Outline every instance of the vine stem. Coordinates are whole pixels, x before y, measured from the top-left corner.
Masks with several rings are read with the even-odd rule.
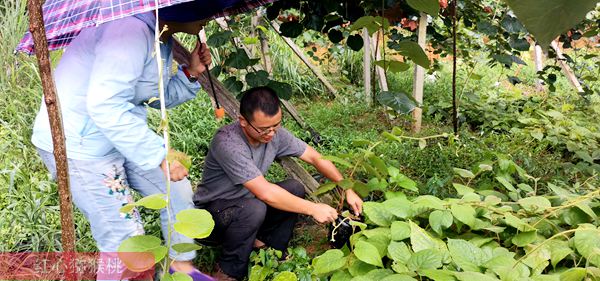
[[[534,227],[542,221],[555,214],[559,211],[567,208],[572,207],[587,200],[595,197],[595,196],[600,194],[600,190],[596,190],[585,195],[577,198],[573,200],[569,203],[567,204],[549,208],[550,212],[536,222],[533,226]]]
[[[165,159],[168,159],[168,155],[170,150],[169,141],[168,119],[166,110],[165,99],[163,75],[163,64],[160,47],[160,37],[165,30],[169,28],[167,25],[164,29],[159,31],[159,14],[158,10],[159,4],[158,0],[155,0],[155,36],[154,45],[158,71],[158,86],[160,105],[161,117],[161,121],[163,133],[163,139],[166,152],[165,155],[166,155]],[[170,190],[171,188],[170,183],[171,179],[169,171],[170,171],[170,166],[169,161],[165,161],[166,177],[166,195],[165,199],[167,204],[166,209],[168,221],[167,222],[167,237],[166,239],[167,255],[164,262],[163,278],[166,273],[170,262],[170,258],[168,253],[171,247],[172,226],[170,202]]]
[[[452,81],[452,85],[453,107],[453,112],[452,116],[453,126],[454,135],[458,134],[458,123],[457,108],[456,91],[457,57],[457,1],[459,0],[454,0],[452,6],[453,6],[452,11],[452,24],[453,46],[453,60]]]

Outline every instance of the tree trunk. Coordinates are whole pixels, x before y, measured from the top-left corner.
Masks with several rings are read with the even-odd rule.
[[[56,165],[56,172],[59,196],[61,229],[61,242],[63,254],[63,266],[66,280],[74,280],[75,276],[74,266],[70,266],[74,260],[75,248],[75,238],[73,218],[73,212],[71,196],[69,185],[68,162],[67,158],[64,132],[59,100],[57,95],[52,73],[44,24],[43,20],[41,4],[40,0],[28,0],[28,6],[30,30],[34,41],[35,51],[38,63],[45,104],[47,108],[52,136],[54,156]]]

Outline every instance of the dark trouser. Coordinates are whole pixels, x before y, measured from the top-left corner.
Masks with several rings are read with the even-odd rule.
[[[222,245],[222,250],[218,262],[223,272],[232,277],[240,279],[247,275],[249,259],[256,238],[261,240],[268,246],[284,252],[292,235],[294,226],[297,218],[297,214],[283,211],[273,208],[256,198],[240,198],[231,200],[217,200],[210,203],[204,208],[212,214],[215,224],[214,230],[207,240]],[[304,198],[305,194],[304,186],[297,180],[289,179],[275,184],[277,184],[292,194],[299,197]]]

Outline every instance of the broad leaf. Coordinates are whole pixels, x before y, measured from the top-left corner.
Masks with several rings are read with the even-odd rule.
[[[128,269],[134,272],[142,272],[149,269],[164,258],[167,253],[167,248],[161,245],[161,240],[157,237],[146,235],[139,235],[128,238],[121,243],[118,249],[118,255],[121,260]]]
[[[447,211],[436,210],[432,212],[431,212],[429,216],[429,222],[433,230],[437,232],[439,234],[441,234],[443,230],[450,227],[453,223],[453,217],[451,212]]]
[[[425,249],[420,251],[413,254],[407,262],[407,266],[409,270],[416,271],[430,269],[436,269],[442,266],[442,254],[436,249]]]
[[[284,271],[279,273],[274,277],[273,281],[297,281],[298,279],[298,278],[295,273],[287,271]]]
[[[333,182],[329,182],[322,185],[314,192],[313,193],[314,196],[317,196],[328,192],[337,187],[337,184]]]
[[[173,226],[176,231],[190,238],[200,239],[205,238],[209,236],[213,229],[215,224],[210,213],[208,211],[201,209],[187,209],[189,210],[184,210],[177,213],[176,218],[177,220]]]
[[[474,208],[469,205],[465,205],[453,204],[450,209],[453,216],[459,221],[471,227],[475,226],[476,218],[476,212]]]
[[[537,231],[530,231],[528,232],[522,232],[514,236],[512,239],[513,244],[514,244],[520,247],[523,247],[535,241],[537,237]]]
[[[475,177],[475,175],[469,170],[458,168],[453,168],[454,173],[458,174],[459,176],[463,178],[467,178],[471,179]]]
[[[401,221],[393,221],[391,225],[391,239],[395,241],[400,241],[409,238],[411,234],[411,229],[409,223],[408,223]]]
[[[411,41],[403,41],[394,45],[393,48],[398,51],[401,55],[409,58],[418,65],[422,66],[424,68],[429,68],[430,64],[429,59],[421,46],[415,42]]]
[[[263,70],[261,70],[254,72],[250,72],[246,74],[245,79],[247,83],[250,87],[258,87],[267,85],[269,82],[269,73]]]
[[[318,275],[326,274],[332,272],[341,268],[346,264],[347,259],[342,251],[337,249],[333,249],[327,251],[321,255],[315,258],[312,263],[314,268],[314,273]]]
[[[357,258],[366,263],[380,267],[383,267],[382,261],[379,252],[375,246],[365,241],[359,241],[355,246],[354,250],[354,254],[355,254]]]
[[[268,87],[274,90],[279,98],[284,100],[288,100],[291,98],[293,91],[292,92],[292,87],[290,84],[273,80],[269,80],[267,84]]]
[[[551,202],[547,199],[543,197],[539,196],[533,196],[531,197],[527,197],[519,200],[518,203],[527,211],[533,213],[542,213],[547,210],[546,209],[551,207]]]
[[[142,198],[136,202],[135,203],[136,206],[142,206],[146,208],[153,209],[162,209],[162,208],[166,207],[167,203],[165,199],[163,198],[167,195],[163,194],[154,194]]]
[[[376,96],[380,104],[387,106],[393,109],[397,112],[403,114],[407,114],[411,112],[416,108],[417,104],[413,97],[403,92],[396,92],[384,91]]]
[[[220,32],[212,33],[207,40],[206,44],[211,47],[220,47],[228,43],[232,36],[233,32],[229,31],[224,31]]]
[[[479,272],[480,268],[479,268],[486,260],[486,256],[482,250],[471,243],[464,240],[456,239],[448,239],[448,248],[453,261],[464,271],[474,271]]]
[[[413,9],[424,12],[432,16],[433,17],[437,16],[439,11],[440,5],[438,0],[408,0],[407,2]]]
[[[171,246],[173,249],[179,253],[183,253],[193,251],[198,250],[202,248],[201,246],[194,243],[179,243]]]
[[[575,3],[569,0],[547,0],[542,2],[535,0],[505,0],[518,18],[535,38],[542,48],[546,49],[555,38],[568,30],[584,19],[587,13],[595,8],[597,0],[580,0]]]
[[[365,213],[366,217],[374,223],[380,226],[390,226],[393,218],[392,214],[388,212],[382,203],[374,202],[365,202],[363,205],[364,215]]]
[[[574,240],[575,247],[579,253],[587,259],[591,263],[600,268],[600,230],[590,225],[585,225],[579,227],[575,233]]]
[[[295,38],[299,36],[304,30],[304,28],[302,24],[296,21],[292,21],[288,22],[285,22],[281,24],[280,29],[281,35],[286,37]]]
[[[388,246],[388,257],[389,257],[395,261],[400,262],[404,264],[409,260],[412,254],[410,250],[407,245],[403,242],[398,242],[392,241]]]
[[[586,269],[584,268],[572,268],[560,274],[560,281],[583,281],[586,275]]]
[[[393,73],[397,73],[405,71],[409,69],[410,65],[406,63],[394,60],[380,60],[373,63],[376,65],[382,68],[386,71],[392,72]]]

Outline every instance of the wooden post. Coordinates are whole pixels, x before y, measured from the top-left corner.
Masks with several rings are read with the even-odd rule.
[[[416,64],[415,65],[414,71],[413,88],[413,96],[417,104],[422,104],[423,100],[424,76],[424,68]],[[421,11],[420,16],[418,30],[418,43],[424,50],[426,47],[426,38],[427,18],[427,14]],[[420,132],[421,128],[422,114],[422,107],[416,107],[412,113],[413,118],[412,131],[416,133]]]
[[[371,106],[373,98],[372,92],[371,81],[371,48],[370,37],[367,29],[363,28],[362,32],[363,44],[363,77],[365,93],[365,98],[367,105]]]
[[[72,263],[75,252],[75,238],[73,218],[73,212],[71,196],[69,185],[68,162],[67,158],[64,131],[60,106],[52,73],[47,41],[40,0],[28,0],[28,6],[30,31],[34,41],[35,53],[37,58],[43,92],[45,104],[48,112],[52,138],[54,155],[56,166],[56,174],[58,186],[60,210],[61,232],[61,242],[64,260],[65,280],[74,280],[75,276],[75,272]]]
[[[383,37],[383,33],[379,29],[373,36],[371,42],[371,48],[375,62],[381,60],[382,56],[381,55],[381,51],[377,48],[376,47],[378,43],[381,34]],[[386,77],[384,69],[380,66],[375,65],[375,72],[378,78],[379,83],[380,91],[388,91],[387,77]],[[385,41],[385,39],[382,40]]]
[[[543,52],[541,47],[537,44],[535,44],[534,49],[534,60],[536,72],[542,71],[543,69]],[[543,91],[543,87],[542,82],[544,82],[540,79],[536,79],[536,87],[537,91]]]
[[[301,166],[294,159],[282,158],[279,162],[289,175],[303,183],[308,193],[314,192],[319,186],[315,179]],[[213,81],[215,89],[215,93],[218,97],[220,104],[224,109],[227,115],[236,120],[239,116],[239,102],[225,87],[219,80],[213,77]],[[181,45],[178,41],[174,40],[173,45],[173,58],[180,64],[189,64],[189,60],[190,52]],[[205,71],[198,79],[201,85],[207,93],[211,92],[208,75],[210,75],[210,71]],[[213,97],[209,95],[212,100]]]
[[[258,34],[259,38],[263,64],[264,70],[271,74],[273,69],[269,50],[267,38],[263,31],[259,29]],[[257,16],[262,16],[260,11],[261,10],[257,11]]]
[[[564,56],[557,43],[557,41],[552,41],[551,46],[555,51],[557,55],[557,59],[565,75],[569,81],[578,91],[579,92],[584,92],[584,90],[578,80],[576,76],[570,67],[566,62],[566,58]]]
[[[318,69],[318,68],[311,63],[308,58],[304,55],[302,51],[291,39],[284,36],[280,36],[284,41],[293,51],[304,63],[317,77],[321,82],[329,91],[335,98],[339,98],[337,92],[333,86],[332,86]],[[275,22],[269,22],[272,28],[280,35],[279,29],[279,25]]]

